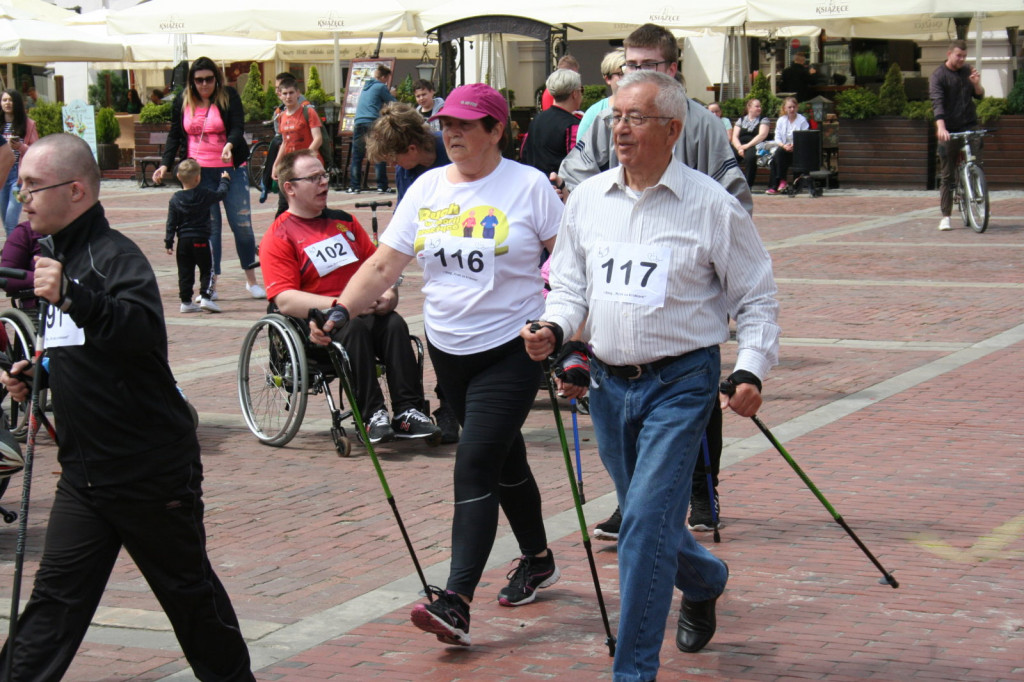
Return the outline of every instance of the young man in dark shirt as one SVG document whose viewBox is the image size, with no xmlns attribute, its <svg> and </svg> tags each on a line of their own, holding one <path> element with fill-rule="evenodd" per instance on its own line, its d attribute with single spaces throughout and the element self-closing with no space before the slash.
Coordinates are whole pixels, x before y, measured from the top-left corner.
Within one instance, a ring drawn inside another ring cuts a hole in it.
<svg viewBox="0 0 1024 682">
<path fill-rule="evenodd" d="M 966 40 L 957 40 L 950 44 L 945 62 L 934 71 L 929 79 L 929 92 L 935 117 L 940 163 L 940 208 L 942 216 L 938 229 L 943 231 L 951 229 L 950 218 L 952 211 L 952 193 L 955 182 L 954 175 L 959 153 L 963 146 L 963 141 L 949 139 L 949 133 L 972 130 L 978 123 L 973 99 L 980 100 L 984 95 L 980 74 L 975 68 L 966 66 Z"/>
</svg>

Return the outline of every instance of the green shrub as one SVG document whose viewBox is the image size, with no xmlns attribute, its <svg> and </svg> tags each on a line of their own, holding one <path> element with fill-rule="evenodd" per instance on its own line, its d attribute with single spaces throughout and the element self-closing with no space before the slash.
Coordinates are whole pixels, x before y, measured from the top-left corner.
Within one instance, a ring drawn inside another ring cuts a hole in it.
<svg viewBox="0 0 1024 682">
<path fill-rule="evenodd" d="M 264 99 L 264 92 L 262 82 L 262 76 L 257 62 L 252 62 L 250 68 L 246 84 L 241 95 L 241 99 L 245 115 L 245 121 L 250 122 L 263 120 Z"/>
<path fill-rule="evenodd" d="M 114 144 L 120 135 L 120 128 L 113 108 L 103 107 L 98 112 L 95 117 L 96 137 L 97 144 Z"/>
<path fill-rule="evenodd" d="M 836 113 L 840 118 L 861 119 L 871 118 L 880 115 L 880 103 L 878 95 L 864 88 L 858 87 L 838 93 L 836 97 Z"/>
<path fill-rule="evenodd" d="M 720 102 L 723 116 L 732 120 L 736 120 L 746 115 L 746 100 L 742 98 L 731 98 Z"/>
<path fill-rule="evenodd" d="M 111 105 L 118 111 L 124 111 L 127 105 L 127 90 L 122 71 L 116 70 L 102 70 L 97 73 L 97 83 L 88 86 L 88 102 L 98 109 L 108 105 L 106 93 L 106 77 L 110 76 Z"/>
<path fill-rule="evenodd" d="M 62 110 L 63 104 L 58 102 L 49 102 L 39 101 L 35 106 L 28 110 L 28 116 L 35 121 L 37 130 L 40 137 L 52 134 L 63 132 L 63 121 Z"/>
<path fill-rule="evenodd" d="M 900 115 L 911 120 L 925 120 L 930 121 L 934 119 L 934 111 L 930 100 L 924 100 L 922 101 L 911 101 L 906 104 Z"/>
<path fill-rule="evenodd" d="M 608 89 L 603 83 L 599 85 L 583 85 L 583 96 L 580 108 L 584 112 L 592 105 L 608 96 Z"/>
<path fill-rule="evenodd" d="M 262 120 L 272 120 L 274 116 L 274 112 L 276 108 L 280 103 L 276 91 L 276 85 L 274 79 L 267 83 L 264 93 L 264 104 L 262 112 Z"/>
<path fill-rule="evenodd" d="M 510 108 L 515 107 L 515 91 L 507 88 L 500 88 L 499 91 L 508 103 Z"/>
<path fill-rule="evenodd" d="M 415 96 L 413 88 L 413 81 L 412 76 L 407 74 L 404 80 L 396 87 L 396 99 L 400 102 L 406 103 L 412 105 L 416 104 Z"/>
<path fill-rule="evenodd" d="M 775 119 L 781 115 L 782 99 L 776 96 L 772 93 L 770 83 L 767 77 L 763 73 L 759 73 L 755 79 L 750 92 L 747 98 L 747 101 L 754 98 L 759 99 L 762 105 L 762 115 Z"/>
<path fill-rule="evenodd" d="M 308 101 L 315 106 L 322 104 L 330 99 L 328 95 L 323 89 L 319 74 L 316 66 L 310 66 L 309 77 L 306 87 L 305 96 Z"/>
<path fill-rule="evenodd" d="M 150 124 L 169 123 L 171 118 L 172 102 L 166 102 L 159 104 L 148 101 L 143 107 L 140 113 L 139 120 L 140 123 Z"/>
<path fill-rule="evenodd" d="M 994 97 L 986 97 L 979 102 L 976 106 L 976 111 L 979 122 L 984 125 L 996 120 L 1002 115 L 1008 112 L 1008 104 L 1007 99 Z"/>
<path fill-rule="evenodd" d="M 857 77 L 869 77 L 876 76 L 878 71 L 877 55 L 869 51 L 855 54 L 853 59 L 854 71 Z"/>
<path fill-rule="evenodd" d="M 879 92 L 880 108 L 881 115 L 900 116 L 908 102 L 901 71 L 898 64 L 894 62 L 890 67 L 886 75 L 885 80 Z"/>
<path fill-rule="evenodd" d="M 1018 70 L 1016 81 L 1007 97 L 1007 113 L 1014 114 L 1024 114 L 1024 69 Z"/>
</svg>

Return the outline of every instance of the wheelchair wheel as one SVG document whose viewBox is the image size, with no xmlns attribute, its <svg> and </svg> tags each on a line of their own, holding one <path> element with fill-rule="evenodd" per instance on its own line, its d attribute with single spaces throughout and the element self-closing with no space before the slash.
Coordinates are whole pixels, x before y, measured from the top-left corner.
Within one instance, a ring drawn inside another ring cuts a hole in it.
<svg viewBox="0 0 1024 682">
<path fill-rule="evenodd" d="M 247 333 L 243 342 L 238 365 L 238 393 L 243 416 L 249 429 L 264 445 L 283 446 L 295 436 L 302 422 L 307 402 L 308 369 L 303 337 L 290 320 L 279 314 L 269 314 L 259 320 Z"/>
<path fill-rule="evenodd" d="M 19 309 L 10 309 L 0 312 L 0 324 L 2 324 L 8 340 L 8 347 L 0 350 L 6 352 L 12 363 L 21 360 L 31 360 L 34 352 L 35 327 L 30 317 Z M 0 401 L 5 403 L 3 407 L 8 417 L 10 430 L 19 442 L 24 442 L 27 436 L 30 406 L 29 402 L 19 403 L 8 396 L 7 391 L 0 386 Z M 46 401 L 41 398 L 41 404 Z"/>
</svg>

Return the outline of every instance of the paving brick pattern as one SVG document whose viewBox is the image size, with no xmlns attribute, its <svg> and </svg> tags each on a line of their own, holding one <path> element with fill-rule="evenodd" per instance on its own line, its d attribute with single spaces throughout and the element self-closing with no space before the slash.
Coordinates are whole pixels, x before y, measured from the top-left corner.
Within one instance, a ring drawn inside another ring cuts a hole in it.
<svg viewBox="0 0 1024 682">
<path fill-rule="evenodd" d="M 673 612 L 662 652 L 662 679 L 1007 680 L 1024 678 L 1024 594 L 1016 570 L 1024 556 L 1024 513 L 1020 501 L 1024 431 L 1018 409 L 1024 394 L 1024 192 L 995 193 L 989 232 L 937 232 L 937 193 L 829 191 L 821 199 L 756 196 L 757 224 L 775 262 L 784 339 L 779 366 L 766 384 L 762 418 L 875 555 L 902 582 L 898 591 L 877 583 L 880 575 L 748 419 L 726 416 L 722 543 L 712 549 L 729 561 L 732 577 L 719 606 L 719 632 L 704 653 L 684 656 L 675 649 Z M 259 446 L 241 420 L 235 389 L 237 355 L 243 335 L 267 304 L 248 298 L 226 227 L 220 315 L 179 315 L 173 259 L 162 251 L 167 189 L 135 189 L 130 182 L 104 181 L 103 200 L 109 218 L 147 251 L 158 273 L 167 313 L 172 368 L 201 415 L 210 557 L 233 599 L 254 654 L 257 680 L 431 680 L 610 679 L 610 660 L 549 403 L 541 392 L 524 430 L 563 578 L 527 607 L 503 608 L 494 601 L 515 554 L 506 523 L 473 607 L 472 648 L 446 648 L 407 622 L 419 583 L 366 452 L 356 444 L 348 460 L 334 454 L 323 398 L 311 395 L 303 428 L 286 448 Z M 124 555 L 112 575 L 101 611 L 66 678 L 73 681 L 191 679 L 150 589 Z M 402 443 L 379 448 L 381 462 L 422 566 L 440 584 L 450 549 L 452 445 L 433 449 Z M 42 437 L 37 449 L 22 604 L 36 569 L 58 467 L 52 444 Z M 580 417 L 587 516 L 591 526 L 613 509 L 612 488 L 598 461 L 588 417 Z M 615 546 L 594 541 L 594 554 L 613 628 L 619 614 Z M 0 600 L 10 597 L 16 527 L 0 527 Z M 420 328 L 420 273 L 410 268 L 400 310 Z M 252 195 L 257 238 L 272 221 L 274 203 L 258 204 Z M 17 507 L 20 476 L 2 501 Z M 356 199 L 335 193 L 331 204 L 349 208 Z M 428 360 L 425 381 L 431 399 L 434 380 Z M 723 349 L 726 367 L 736 355 L 732 343 Z M 355 213 L 368 226 L 368 210 Z"/>
</svg>

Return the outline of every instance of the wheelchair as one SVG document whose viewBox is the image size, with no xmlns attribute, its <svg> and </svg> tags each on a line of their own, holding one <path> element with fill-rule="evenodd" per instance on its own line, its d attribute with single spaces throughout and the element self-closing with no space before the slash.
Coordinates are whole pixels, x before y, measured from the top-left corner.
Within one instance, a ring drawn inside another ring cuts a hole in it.
<svg viewBox="0 0 1024 682">
<path fill-rule="evenodd" d="M 0 352 L 5 353 L 12 364 L 21 360 L 32 360 L 35 349 L 35 338 L 38 322 L 33 309 L 26 307 L 26 301 L 33 296 L 30 290 L 27 296 L 19 295 L 12 295 L 11 300 L 16 307 L 0 312 Z M 10 398 L 6 391 L 0 386 L 0 405 L 7 422 L 0 426 L 9 429 L 18 441 L 24 442 L 27 436 L 29 417 L 29 403 L 19 403 Z"/>
<path fill-rule="evenodd" d="M 329 384 L 339 376 L 325 349 L 308 342 L 307 322 L 273 311 L 260 319 L 245 335 L 240 353 L 237 376 L 238 395 L 244 419 L 248 427 L 261 443 L 277 447 L 285 446 L 297 434 L 305 414 L 309 395 L 324 394 L 331 416 L 331 438 L 340 457 L 351 456 L 351 441 L 347 435 L 343 420 L 354 417 L 351 408 L 343 410 L 332 394 Z M 414 335 L 409 336 L 422 382 L 424 353 L 422 341 Z M 384 366 L 378 363 L 377 370 L 386 402 L 390 405 Z M 441 443 L 439 437 L 427 439 L 427 444 L 433 447 Z M 429 403 L 424 398 L 420 410 L 429 415 Z"/>
</svg>

